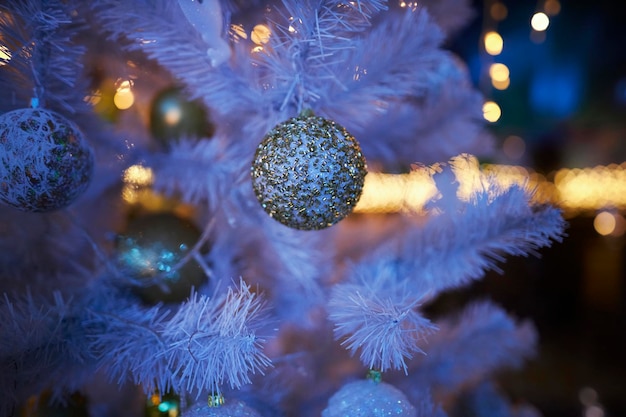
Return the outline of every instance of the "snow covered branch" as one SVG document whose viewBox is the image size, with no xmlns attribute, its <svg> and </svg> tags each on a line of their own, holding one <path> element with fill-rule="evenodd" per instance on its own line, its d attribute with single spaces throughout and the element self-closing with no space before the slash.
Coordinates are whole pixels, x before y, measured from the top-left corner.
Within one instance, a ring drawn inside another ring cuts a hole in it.
<svg viewBox="0 0 626 417">
<path fill-rule="evenodd" d="M 89 320 L 85 323 L 89 330 L 90 349 L 98 355 L 98 363 L 109 376 L 120 383 L 130 376 L 135 384 L 141 385 L 148 393 L 157 388 L 160 392 L 174 391 L 201 394 L 220 393 L 225 383 L 232 388 L 239 388 L 250 381 L 248 374 L 258 372 L 270 365 L 269 359 L 259 350 L 263 340 L 255 335 L 255 326 L 263 312 L 262 300 L 242 281 L 237 289 L 229 288 L 226 294 L 213 298 L 202 295 L 194 294 L 173 313 L 160 307 L 144 308 L 135 304 L 123 305 L 114 310 L 100 308 L 91 310 Z"/>
</svg>

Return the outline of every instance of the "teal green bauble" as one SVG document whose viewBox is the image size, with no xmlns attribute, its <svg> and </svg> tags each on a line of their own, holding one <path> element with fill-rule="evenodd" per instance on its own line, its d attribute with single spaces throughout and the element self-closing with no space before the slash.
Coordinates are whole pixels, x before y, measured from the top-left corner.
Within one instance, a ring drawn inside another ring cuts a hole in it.
<svg viewBox="0 0 626 417">
<path fill-rule="evenodd" d="M 202 138 L 211 138 L 214 134 L 214 127 L 210 120 L 209 113 L 202 103 L 196 100 L 189 100 L 184 93 L 182 89 L 175 87 L 171 87 L 159 92 L 154 98 L 150 107 L 150 131 L 153 137 L 162 144 L 167 146 L 173 141 L 183 138 L 197 139 Z"/>
<path fill-rule="evenodd" d="M 177 417 L 181 416 L 180 405 L 180 396 L 172 392 L 169 392 L 159 396 L 158 390 L 147 398 L 144 414 L 144 417 Z"/>
<path fill-rule="evenodd" d="M 198 263 L 192 258 L 181 265 L 181 261 L 186 257 L 197 243 L 201 236 L 200 230 L 191 222 L 172 213 L 151 213 L 137 216 L 130 219 L 123 233 L 119 234 L 116 239 L 116 257 L 118 267 L 122 273 L 127 275 L 137 282 L 138 286 L 133 287 L 133 291 L 146 303 L 153 304 L 160 302 L 184 302 L 188 297 L 192 289 L 200 286 L 206 281 L 206 276 Z M 143 280 L 150 285 L 141 285 Z"/>
</svg>

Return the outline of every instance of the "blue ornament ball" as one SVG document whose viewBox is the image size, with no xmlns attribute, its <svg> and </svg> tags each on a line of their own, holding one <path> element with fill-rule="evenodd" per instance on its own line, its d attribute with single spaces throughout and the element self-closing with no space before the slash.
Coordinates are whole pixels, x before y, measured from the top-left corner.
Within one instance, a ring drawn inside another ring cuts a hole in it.
<svg viewBox="0 0 626 417">
<path fill-rule="evenodd" d="M 351 213 L 360 198 L 366 173 L 366 162 L 357 141 L 345 128 L 334 122 L 308 113 L 304 113 L 277 125 L 267 134 L 257 148 L 251 169 L 252 181 L 254 192 L 262 207 L 272 218 L 289 227 L 302 230 L 319 230 L 333 225 Z"/>
<path fill-rule="evenodd" d="M 91 150 L 77 126 L 57 113 L 49 110 L 34 108 L 27 108 L 11 111 L 0 115 L 0 201 L 19 210 L 33 212 L 47 212 L 61 209 L 69 205 L 86 190 L 92 179 L 94 158 Z"/>
<path fill-rule="evenodd" d="M 322 412 L 322 417 L 389 417 L 393 416 L 410 417 L 417 417 L 417 412 L 415 408 L 401 391 L 389 384 L 384 382 L 376 382 L 369 379 L 352 382 L 346 384 L 329 399 L 328 405 Z"/>
</svg>

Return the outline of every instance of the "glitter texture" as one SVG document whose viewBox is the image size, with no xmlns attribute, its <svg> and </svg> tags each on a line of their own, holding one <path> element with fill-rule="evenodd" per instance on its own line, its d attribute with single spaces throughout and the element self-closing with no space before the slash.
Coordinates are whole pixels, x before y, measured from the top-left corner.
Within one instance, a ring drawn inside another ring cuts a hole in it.
<svg viewBox="0 0 626 417">
<path fill-rule="evenodd" d="M 117 264 L 123 273 L 133 277 L 140 283 L 158 276 L 163 278 L 157 282 L 161 285 L 139 285 L 133 290 L 143 301 L 149 304 L 154 304 L 158 302 L 182 302 L 188 298 L 193 287 L 197 288 L 205 282 L 206 278 L 202 269 L 198 263 L 192 259 L 182 265 L 178 265 L 200 239 L 201 233 L 192 223 L 171 213 L 155 213 L 131 218 L 124 233 L 116 237 L 116 250 Z"/>
<path fill-rule="evenodd" d="M 417 417 L 417 411 L 409 402 L 402 392 L 391 385 L 383 382 L 378 383 L 370 379 L 353 382 L 346 384 L 329 399 L 327 408 L 322 411 L 322 417 L 387 417 L 392 416 Z"/>
<path fill-rule="evenodd" d="M 270 216 L 286 226 L 303 230 L 319 230 L 333 225 L 351 213 L 361 194 L 366 173 L 366 163 L 358 143 L 342 126 L 320 117 L 303 114 L 279 124 L 268 133 L 257 148 L 251 170 L 254 191 L 263 208 Z"/>
<path fill-rule="evenodd" d="M 224 405 L 214 407 L 210 407 L 206 404 L 200 404 L 192 406 L 188 409 L 187 409 L 181 414 L 185 417 L 262 417 L 259 413 L 242 402 L 238 401 L 226 401 Z"/>
<path fill-rule="evenodd" d="M 37 212 L 52 211 L 66 207 L 85 191 L 91 181 L 94 162 L 93 154 L 78 128 L 59 114 L 48 110 L 27 108 L 16 110 L 0 115 L 0 200 L 10 206 L 24 211 Z"/>
</svg>

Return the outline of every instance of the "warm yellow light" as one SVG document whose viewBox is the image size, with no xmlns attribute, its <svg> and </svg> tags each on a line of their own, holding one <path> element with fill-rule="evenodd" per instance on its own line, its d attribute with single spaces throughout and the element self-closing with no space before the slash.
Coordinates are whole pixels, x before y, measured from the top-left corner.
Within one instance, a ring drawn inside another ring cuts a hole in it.
<svg viewBox="0 0 626 417">
<path fill-rule="evenodd" d="M 602 219 L 608 215 L 600 215 L 605 232 L 613 236 L 620 236 L 626 233 L 626 219 L 616 211 L 626 209 L 626 163 L 580 169 L 562 169 L 556 172 L 552 182 L 540 174 L 521 166 L 509 165 L 481 164 L 474 156 L 463 155 L 451 159 L 450 164 L 458 184 L 457 198 L 465 201 L 476 192 L 485 189 L 486 182 L 495 182 L 505 189 L 513 185 L 520 186 L 532 191 L 532 199 L 534 203 L 559 206 L 567 217 L 585 213 L 611 210 L 610 214 L 614 220 Z M 362 213 L 385 213 L 409 211 L 423 212 L 425 204 L 437 197 L 440 191 L 436 187 L 432 176 L 440 172 L 440 166 L 415 168 L 410 174 L 396 174 L 368 173 L 361 198 L 355 210 Z M 503 150 L 507 148 L 511 156 L 521 156 L 526 148 L 523 139 L 517 136 L 510 136 L 504 141 Z M 612 229 L 607 227 L 610 222 L 614 222 Z"/>
<path fill-rule="evenodd" d="M 490 8 L 490 14 L 492 18 L 496 21 L 500 21 L 505 19 L 506 18 L 508 14 L 508 10 L 506 6 L 502 3 L 497 1 L 497 2 L 493 3 Z"/>
<path fill-rule="evenodd" d="M 132 165 L 125 170 L 123 174 L 123 181 L 128 184 L 139 185 L 144 186 L 152 184 L 154 176 L 153 172 L 151 168 L 140 165 Z"/>
<path fill-rule="evenodd" d="M 489 74 L 492 79 L 498 82 L 504 82 L 509 79 L 510 72 L 508 68 L 505 64 L 499 63 L 492 63 L 489 69 Z"/>
<path fill-rule="evenodd" d="M 113 100 L 115 105 L 118 109 L 123 110 L 130 108 L 134 103 L 134 94 L 129 90 L 125 91 L 118 91 L 114 96 Z"/>
<path fill-rule="evenodd" d="M 247 34 L 243 26 L 244 25 L 240 25 L 232 24 L 231 27 L 231 33 L 238 37 L 242 39 L 247 39 Z"/>
<path fill-rule="evenodd" d="M 501 109 L 498 104 L 492 101 L 488 101 L 483 104 L 483 117 L 488 121 L 493 123 L 499 120 L 501 116 Z"/>
<path fill-rule="evenodd" d="M 154 175 L 152 169 L 141 165 L 132 165 L 125 170 L 122 176 L 124 183 L 121 195 L 125 202 L 132 204 L 140 203 L 147 207 L 157 207 L 162 204 L 164 197 L 153 192 L 150 188 L 154 180 Z"/>
<path fill-rule="evenodd" d="M 626 209 L 626 164 L 618 165 L 612 164 L 608 166 L 598 166 L 593 168 L 575 169 L 560 169 L 555 175 L 554 182 L 557 189 L 560 205 L 565 209 L 571 212 L 588 211 L 600 209 L 606 207 L 613 207 L 617 209 Z"/>
<path fill-rule="evenodd" d="M 118 109 L 123 110 L 130 108 L 134 103 L 134 95 L 131 89 L 132 83 L 127 80 L 122 82 L 117 89 L 113 99 L 115 105 Z"/>
<path fill-rule="evenodd" d="M 255 44 L 260 45 L 268 43 L 271 35 L 271 32 L 268 26 L 261 24 L 257 24 L 253 29 L 251 35 L 251 39 Z"/>
<path fill-rule="evenodd" d="M 545 13 L 541 12 L 536 12 L 531 19 L 531 27 L 536 31 L 540 32 L 545 31 L 548 27 L 550 22 L 549 18 Z"/>
<path fill-rule="evenodd" d="M 503 81 L 500 81 L 493 79 L 491 81 L 493 87 L 498 90 L 506 90 L 510 85 L 510 79 L 508 78 Z"/>
<path fill-rule="evenodd" d="M 615 231 L 616 223 L 616 219 L 614 215 L 607 211 L 603 211 L 598 213 L 594 219 L 593 225 L 596 232 L 603 236 L 607 236 Z"/>
<path fill-rule="evenodd" d="M 427 202 L 435 196 L 437 192 L 435 184 L 431 176 L 432 172 L 425 168 L 415 170 L 408 174 L 401 174 L 367 173 L 362 194 L 358 203 L 355 208 L 355 212 L 382 213 L 410 211 L 419 212 Z"/>
<path fill-rule="evenodd" d="M 0 66 L 5 65 L 7 65 L 5 61 L 9 61 L 11 58 L 11 54 L 9 49 L 5 46 L 0 44 Z"/>
<path fill-rule="evenodd" d="M 485 34 L 484 39 L 484 43 L 485 51 L 490 55 L 494 56 L 498 55 L 502 52 L 503 48 L 503 38 L 498 33 L 494 31 L 490 31 Z"/>
</svg>

